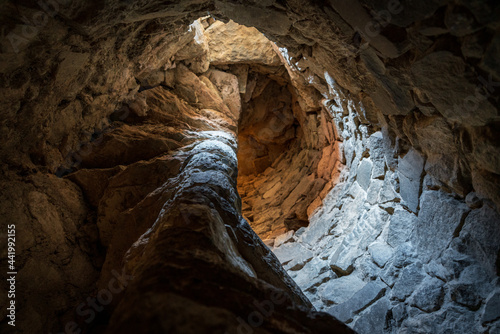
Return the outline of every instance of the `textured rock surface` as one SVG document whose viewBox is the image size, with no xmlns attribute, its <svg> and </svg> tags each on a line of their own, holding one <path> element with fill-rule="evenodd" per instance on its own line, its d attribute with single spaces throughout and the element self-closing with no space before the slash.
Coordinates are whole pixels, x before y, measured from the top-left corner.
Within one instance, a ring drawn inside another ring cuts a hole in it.
<svg viewBox="0 0 500 334">
<path fill-rule="evenodd" d="M 49 174 L 36 173 L 24 178 L 9 171 L 4 177 L 10 178 L 1 182 L 1 201 L 0 212 L 6 224 L 16 224 L 16 255 L 15 264 L 18 269 L 16 289 L 17 319 L 24 319 L 16 324 L 24 332 L 40 333 L 41 329 L 56 323 L 60 326 L 73 319 L 74 308 L 93 291 L 103 260 L 102 253 L 97 246 L 98 232 L 94 218 L 89 215 L 81 190 L 71 182 Z M 1 318 L 7 320 L 7 297 L 2 299 Z M 1 284 L 1 289 L 6 295 L 9 290 L 8 282 L 4 279 Z M 1 255 L 3 264 L 7 264 L 7 249 L 3 247 Z M 6 236 L 7 228 L 5 227 L 2 237 Z M 8 330 L 4 322 L 2 331 Z"/>
<path fill-rule="evenodd" d="M 361 333 L 386 332 L 465 333 L 498 331 L 500 327 L 495 309 L 498 280 L 500 181 L 498 4 L 486 1 L 382 2 L 363 0 L 349 2 L 269 1 L 182 1 L 173 3 L 151 0 L 132 3 L 75 0 L 71 1 L 3 1 L 1 14 L 0 69 L 1 210 L 4 224 L 18 223 L 18 300 L 19 332 L 60 331 L 72 318 L 92 332 L 105 330 L 112 313 L 109 331 L 199 333 L 244 330 L 258 323 L 260 332 L 335 332 L 336 322 L 326 314 L 314 312 L 272 254 L 239 217 L 240 204 L 236 189 L 236 133 L 240 127 L 240 152 L 245 152 L 245 134 L 259 139 L 247 153 L 254 174 L 246 172 L 239 183 L 244 214 L 270 246 L 280 234 L 294 230 L 293 237 L 278 238 L 276 254 L 287 254 L 289 272 L 320 311 L 340 304 L 351 305 L 350 325 Z M 228 19 L 258 29 L 278 45 L 272 47 L 284 63 L 281 67 L 265 42 L 260 57 L 254 57 L 263 35 L 242 40 L 252 52 L 240 52 L 233 38 L 223 50 L 233 59 L 211 69 L 233 74 L 225 92 L 206 74 L 210 64 L 210 41 L 205 32 L 220 30 L 229 36 L 242 27 L 214 25 L 213 17 Z M 75 308 L 89 297 L 99 297 L 123 265 L 136 276 L 122 296 L 116 296 L 89 326 Z M 257 128 L 237 122 L 238 90 L 244 114 L 263 115 Z M 376 296 L 354 297 L 373 281 L 386 285 Z M 277 311 L 260 321 L 256 314 L 270 300 Z M 2 333 L 8 330 L 2 298 Z M 404 280 L 411 268 L 421 280 Z M 288 291 L 285 299 L 270 298 L 280 291 Z M 289 255 L 284 250 L 292 248 L 303 252 Z M 385 318 L 384 327 L 372 318 Z M 244 64 L 232 64 L 244 55 Z"/>
<path fill-rule="evenodd" d="M 331 330 L 349 334 L 350 329 L 326 313 L 317 312 L 283 268 L 277 258 L 262 242 L 241 215 L 241 201 L 236 189 L 237 165 L 237 126 L 242 108 L 240 83 L 243 79 L 221 69 L 203 67 L 203 26 L 209 22 L 198 19 L 189 29 L 183 45 L 177 45 L 176 62 L 164 75 L 148 74 L 141 76 L 139 90 L 110 117 L 111 126 L 74 155 L 74 160 L 58 169 L 57 176 L 46 173 L 30 173 L 24 178 L 4 168 L 5 189 L 12 189 L 10 196 L 2 194 L 2 214 L 15 221 L 21 235 L 19 239 L 19 288 L 22 292 L 18 311 L 20 332 L 73 331 L 116 333 L 159 332 L 196 333 L 230 332 L 258 329 L 261 333 L 288 332 L 326 333 Z M 294 268 L 311 259 L 310 251 L 300 260 L 289 261 Z M 3 320 L 2 333 L 13 329 Z M 70 66 L 65 75 L 73 74 L 77 70 Z M 6 320 L 6 306 L 1 317 Z"/>
<path fill-rule="evenodd" d="M 339 109 L 337 124 L 344 128 L 343 151 L 347 163 L 333 189 L 324 198 L 322 207 L 310 217 L 310 224 L 292 242 L 275 246 L 273 250 L 278 254 L 285 249 L 301 249 L 296 255 L 296 260 L 309 251 L 314 254 L 308 262 L 297 267 L 285 267 L 317 308 L 331 313 L 360 333 L 436 332 L 445 333 L 451 330 L 458 333 L 486 331 L 489 327 L 493 332 L 497 317 L 494 308 L 498 286 L 498 261 L 499 245 L 496 241 L 500 232 L 500 217 L 494 203 L 479 197 L 474 193 L 463 196 L 450 192 L 448 185 L 423 172 L 426 162 L 423 156 L 412 148 L 400 155 L 397 147 L 392 146 L 385 130 L 372 133 L 355 122 L 360 113 L 349 107 L 349 114 L 344 119 Z M 287 261 L 293 261 L 293 257 L 288 253 Z"/>
<path fill-rule="evenodd" d="M 322 112 L 318 115 L 310 115 L 302 107 L 300 94 L 293 85 L 293 81 L 290 77 L 290 72 L 283 66 L 277 68 L 249 67 L 248 78 L 243 106 L 243 114 L 239 124 L 239 135 L 238 165 L 239 169 L 238 189 L 242 199 L 243 215 L 262 239 L 271 240 L 288 230 L 296 230 L 309 224 L 309 217 L 320 206 L 325 195 L 333 186 L 341 168 L 340 161 L 341 151 L 335 136 L 335 129 Z"/>
<path fill-rule="evenodd" d="M 300 102 L 303 109 L 317 110 L 332 80 L 361 104 L 360 121 L 387 127 L 396 135 L 427 155 L 426 171 L 438 177 L 455 191 L 464 195 L 473 187 L 483 196 L 492 198 L 498 203 L 497 190 L 500 170 L 498 159 L 488 160 L 487 156 L 498 156 L 497 133 L 498 63 L 494 62 L 497 42 L 493 23 L 498 7 L 491 3 L 455 4 L 448 11 L 445 3 L 434 3 L 421 10 L 406 1 L 387 4 L 358 1 L 350 8 L 336 3 L 324 7 L 294 2 L 279 5 L 272 2 L 242 4 L 222 1 L 210 1 L 191 7 L 187 3 L 171 4 L 165 7 L 152 0 L 147 6 L 122 6 L 114 2 L 107 4 L 58 4 L 54 10 L 68 21 L 62 20 L 52 12 L 46 16 L 39 5 L 26 3 L 20 10 L 6 2 L 3 14 L 6 38 L 2 41 L 2 73 L 6 88 L 2 92 L 5 149 L 2 158 L 13 165 L 42 165 L 54 171 L 72 150 L 108 126 L 102 121 L 117 104 L 133 97 L 137 89 L 137 83 L 167 76 L 165 72 L 176 62 L 184 62 L 197 72 L 207 67 L 206 54 L 211 41 L 200 32 L 221 29 L 229 38 L 239 29 L 232 25 L 211 27 L 207 20 L 192 25 L 190 30 L 163 26 L 164 22 L 174 23 L 176 17 L 196 19 L 209 11 L 212 15 L 232 18 L 236 22 L 255 27 L 287 49 L 283 55 L 289 62 L 288 68 L 298 71 L 292 79 L 302 98 Z M 23 16 L 42 21 L 39 29 L 33 29 L 19 18 Z M 267 44 L 262 49 L 272 65 L 277 63 Z M 19 155 L 8 154 L 25 140 L 29 142 Z M 15 117 L 23 120 L 22 130 L 12 131 Z M 258 49 L 263 38 L 243 40 Z M 445 39 L 463 38 L 452 46 Z M 66 117 L 49 117 L 53 112 Z M 435 21 L 425 21 L 434 14 Z M 461 21 L 469 23 L 458 29 Z M 54 72 L 53 80 L 45 74 Z M 38 69 L 29 73 L 28 68 Z"/>
<path fill-rule="evenodd" d="M 277 66 L 282 65 L 279 57 L 274 50 L 269 40 L 261 33 L 253 27 L 246 27 L 231 21 L 226 24 L 218 20 L 207 29 L 205 35 L 208 43 L 209 51 L 209 62 L 214 65 L 250 63 L 273 66 Z"/>
</svg>

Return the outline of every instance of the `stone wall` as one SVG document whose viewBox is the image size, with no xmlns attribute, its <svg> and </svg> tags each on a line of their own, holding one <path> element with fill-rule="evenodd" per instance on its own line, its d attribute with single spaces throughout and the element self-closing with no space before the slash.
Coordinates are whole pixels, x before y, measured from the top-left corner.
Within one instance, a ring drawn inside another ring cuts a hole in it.
<svg viewBox="0 0 500 334">
<path fill-rule="evenodd" d="M 295 230 L 309 224 L 309 216 L 315 208 L 321 205 L 321 201 L 335 183 L 335 178 L 340 164 L 339 157 L 340 150 L 335 135 L 334 125 L 321 108 L 319 100 L 314 108 L 303 109 L 304 104 L 294 85 L 286 68 L 282 65 L 272 72 L 267 74 L 260 73 L 256 77 L 256 84 L 252 85 L 252 77 L 246 87 L 255 86 L 254 92 L 249 100 L 243 104 L 242 117 L 239 123 L 238 144 L 238 161 L 239 167 L 238 188 L 242 201 L 242 214 L 267 245 L 271 245 L 275 237 L 289 230 Z M 271 50 L 276 54 L 277 50 Z"/>
<path fill-rule="evenodd" d="M 191 6 L 186 2 L 166 5 L 152 0 L 140 6 L 127 6 L 119 3 L 67 2 L 61 0 L 48 14 L 37 4 L 26 1 L 19 7 L 7 2 L 1 16 L 6 37 L 2 41 L 2 79 L 3 141 L 2 159 L 13 166 L 42 166 L 51 172 L 57 169 L 69 154 L 108 126 L 106 119 L 122 102 L 133 98 L 140 81 L 171 67 L 174 61 L 196 56 L 195 72 L 206 68 L 208 59 L 187 49 L 173 57 L 196 34 L 194 29 L 187 33 L 184 27 L 208 13 L 217 18 L 228 18 L 258 29 L 286 49 L 292 63 L 302 75 L 292 77 L 296 86 L 304 87 L 312 98 L 304 98 L 302 109 L 307 110 L 317 102 L 318 92 L 326 89 L 325 71 L 343 88 L 351 93 L 353 100 L 363 102 L 362 123 L 380 126 L 386 123 L 393 138 L 397 136 L 427 156 L 425 170 L 444 182 L 454 191 L 464 196 L 472 189 L 498 204 L 499 162 L 488 157 L 498 156 L 497 134 L 498 68 L 496 22 L 497 5 L 483 1 L 452 3 L 435 1 L 421 8 L 407 1 L 357 1 L 350 7 L 337 0 L 323 6 L 298 1 L 278 2 L 241 2 L 209 1 Z"/>
<path fill-rule="evenodd" d="M 112 314 L 110 330 L 136 329 L 136 310 L 158 305 L 141 315 L 168 320 L 144 323 L 153 332 L 169 328 L 178 332 L 220 331 L 244 325 L 237 321 L 258 310 L 254 301 L 269 301 L 274 292 L 288 291 L 285 304 L 276 306 L 277 313 L 264 321 L 263 331 L 331 332 L 338 324 L 330 316 L 315 312 L 272 255 L 239 217 L 235 153 L 238 101 L 224 86 L 243 90 L 241 74 L 227 77 L 224 73 L 237 69 L 211 68 L 210 38 L 200 33 L 218 18 L 256 27 L 278 45 L 290 86 L 295 116 L 304 136 L 284 156 L 248 186 L 259 193 L 264 181 L 280 178 L 295 216 L 285 217 L 280 227 L 295 230 L 268 242 L 314 304 L 348 322 L 361 332 L 380 327 L 385 315 L 385 331 L 438 332 L 498 329 L 498 218 L 500 174 L 498 126 L 498 5 L 487 1 L 434 1 L 423 4 L 410 1 L 330 1 L 326 3 L 295 1 L 181 1 L 167 4 L 156 0 L 136 2 L 61 1 L 5 1 L 0 14 L 3 38 L 0 42 L 1 192 L 2 232 L 10 222 L 19 225 L 19 317 L 27 333 L 64 328 L 81 302 L 87 311 L 87 297 L 103 297 L 112 290 L 118 292 L 88 327 L 96 331 L 105 328 Z M 290 166 L 304 164 L 307 168 L 298 170 L 299 188 L 284 182 Z M 222 272 L 221 276 L 204 277 L 203 291 L 196 290 L 204 273 Z M 182 327 L 195 314 L 199 329 Z M 167 318 L 158 313 L 161 306 L 165 312 L 179 310 L 178 316 Z M 271 66 L 278 64 L 275 56 L 258 59 Z M 308 230 L 297 228 L 307 219 L 310 223 Z M 132 271 L 139 280 L 126 281 Z M 273 209 L 265 200 L 259 208 Z M 2 312 L 2 331 L 8 328 Z M 209 15 L 205 22 L 193 20 Z M 2 248 L 2 264 L 7 256 Z M 86 326 L 84 317 L 77 325 Z"/>
<path fill-rule="evenodd" d="M 342 129 L 343 145 L 346 162 L 337 184 L 325 197 L 322 207 L 316 210 L 310 218 L 310 225 L 277 237 L 272 249 L 289 273 L 316 307 L 329 313 L 348 324 L 359 333 L 472 333 L 495 332 L 499 330 L 498 315 L 498 260 L 500 229 L 500 217 L 493 202 L 479 197 L 473 191 L 464 197 L 450 191 L 448 187 L 424 171 L 425 157 L 413 148 L 405 149 L 392 142 L 385 128 L 375 131 L 359 123 L 360 107 L 350 101 L 342 108 L 328 108 L 337 125 Z"/>
<path fill-rule="evenodd" d="M 187 53 L 197 56 L 176 61 L 168 70 L 161 69 L 140 77 L 136 93 L 122 104 L 108 119 L 110 126 L 76 152 L 57 169 L 55 175 L 33 171 L 34 175 L 17 175 L 8 169 L 3 171 L 14 180 L 5 183 L 11 190 L 12 199 L 4 195 L 1 212 L 18 227 L 18 270 L 17 327 L 8 326 L 6 306 L 0 324 L 2 332 L 38 333 L 49 332 L 163 333 L 167 331 L 181 333 L 248 332 L 321 333 L 333 330 L 342 333 L 353 333 L 350 329 L 327 313 L 317 312 L 273 254 L 256 235 L 241 215 L 241 199 L 236 189 L 237 167 L 237 131 L 242 107 L 240 82 L 246 86 L 247 82 L 231 72 L 248 65 L 249 60 L 227 56 L 226 62 L 233 65 L 222 70 L 224 62 L 206 48 L 224 29 L 215 35 L 209 27 L 222 28 L 206 19 L 194 21 L 187 32 L 191 38 L 176 46 L 181 59 Z M 247 34 L 246 48 L 255 49 L 259 44 L 251 37 L 263 36 L 255 30 Z M 216 68 L 202 63 L 213 58 L 219 59 Z M 269 47 L 272 58 L 280 60 L 274 49 Z M 15 209 L 16 200 L 22 204 Z"/>
<path fill-rule="evenodd" d="M 6 295 L 2 297 L 0 318 L 3 320 L 0 326 L 2 332 L 19 333 L 39 333 L 45 323 L 63 323 L 74 318 L 74 308 L 95 290 L 95 284 L 104 259 L 99 244 L 99 233 L 93 217 L 79 187 L 70 181 L 62 179 L 50 174 L 36 173 L 29 175 L 5 171 L 1 182 L 0 209 L 3 230 L 1 236 L 7 240 L 7 224 L 15 226 L 16 256 L 13 263 L 17 272 L 15 289 L 16 313 L 17 320 L 15 328 L 7 325 L 9 311 L 7 309 L 9 301 L 7 295 L 10 285 L 5 276 L 7 271 L 7 251 L 6 242 L 2 243 L 1 260 L 4 278 L 0 284 L 1 291 Z"/>
</svg>

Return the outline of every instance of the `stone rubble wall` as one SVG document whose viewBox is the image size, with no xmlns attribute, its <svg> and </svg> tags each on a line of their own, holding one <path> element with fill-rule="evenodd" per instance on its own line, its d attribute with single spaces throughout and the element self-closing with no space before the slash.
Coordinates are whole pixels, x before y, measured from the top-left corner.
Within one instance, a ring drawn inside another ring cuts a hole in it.
<svg viewBox="0 0 500 334">
<path fill-rule="evenodd" d="M 241 200 L 236 188 L 237 168 L 237 126 L 241 108 L 239 80 L 236 75 L 209 67 L 202 73 L 195 73 L 202 65 L 190 59 L 177 61 L 169 68 L 140 77 L 138 90 L 110 116 L 108 128 L 74 155 L 77 161 L 67 161 L 54 175 L 39 172 L 24 178 L 5 168 L 6 175 L 13 179 L 2 183 L 10 187 L 11 198 L 2 194 L 1 212 L 19 227 L 19 287 L 18 326 L 12 329 L 4 320 L 0 324 L 1 333 L 36 333 L 80 330 L 85 333 L 103 332 L 108 333 L 199 333 L 257 331 L 264 333 L 325 333 L 333 330 L 340 333 L 353 333 L 350 329 L 327 313 L 317 312 L 276 258 L 241 216 Z M 196 37 L 203 23 L 196 21 L 190 39 L 176 46 L 182 56 L 186 48 L 195 54 L 204 47 Z M 16 200 L 22 203 L 14 210 Z M 268 48 L 276 58 L 275 50 Z"/>
<path fill-rule="evenodd" d="M 168 331 L 183 333 L 211 333 L 215 330 L 229 332 L 258 329 L 261 333 L 286 332 L 319 333 L 332 330 L 342 333 L 351 332 L 345 325 L 326 313 L 317 312 L 279 263 L 277 259 L 251 229 L 241 215 L 241 201 L 236 189 L 237 165 L 237 146 L 235 126 L 240 110 L 231 107 L 235 105 L 234 96 L 216 88 L 222 79 L 237 83 L 237 77 L 232 74 L 212 69 L 198 76 L 180 62 L 175 69 L 173 90 L 160 86 L 139 93 L 147 105 L 146 113 L 134 113 L 121 127 L 155 133 L 157 125 L 168 126 L 169 118 L 176 110 L 179 114 L 174 120 L 183 122 L 175 127 L 175 132 L 164 131 L 161 135 L 178 143 L 178 148 L 165 148 L 164 153 L 147 161 L 140 161 L 130 165 L 110 181 L 128 172 L 128 177 L 121 178 L 132 182 L 141 189 L 106 190 L 99 202 L 99 226 L 102 240 L 109 247 L 98 285 L 102 286 L 108 281 L 110 269 L 122 264 L 127 274 L 133 277 L 125 292 L 112 306 L 106 333 L 161 333 Z M 141 169 L 142 173 L 130 176 L 137 164 L 158 164 L 165 164 L 159 172 L 164 180 L 150 181 L 152 166 Z M 114 132 L 122 140 L 132 139 L 126 149 L 131 151 L 135 138 L 118 129 Z M 67 177 L 78 179 L 79 174 L 102 174 L 102 169 L 81 170 Z M 148 189 L 144 187 L 152 182 L 156 187 Z M 146 136 L 154 142 L 156 136 Z M 137 199 L 129 198 L 131 192 Z"/>
<path fill-rule="evenodd" d="M 497 277 L 483 284 L 479 279 L 491 278 L 491 262 L 497 262 L 497 219 L 489 200 L 500 206 L 500 175 L 498 127 L 498 82 L 500 78 L 498 44 L 498 4 L 490 1 L 433 1 L 425 4 L 412 1 L 331 1 L 327 4 L 307 1 L 219 1 L 167 3 L 155 0 L 126 4 L 120 1 L 61 1 L 47 15 L 37 2 L 4 2 L 0 14 L 3 36 L 0 42 L 0 72 L 1 212 L 6 214 L 1 227 L 12 221 L 34 234 L 34 244 L 28 231 L 21 245 L 19 283 L 27 297 L 42 301 L 18 312 L 29 320 L 25 333 L 53 327 L 54 315 L 59 315 L 57 330 L 71 318 L 72 304 L 84 300 L 101 264 L 98 258 L 104 254 L 94 226 L 99 225 L 109 255 L 107 268 L 112 268 L 135 240 L 152 226 L 165 201 L 156 201 L 154 189 L 182 167 L 173 158 L 166 161 L 154 158 L 200 139 L 191 134 L 180 135 L 176 129 L 196 128 L 200 125 L 181 116 L 192 111 L 176 99 L 190 101 L 196 109 L 217 126 L 235 131 L 230 107 L 214 97 L 212 89 L 191 93 L 202 82 L 211 87 L 210 79 L 196 76 L 207 68 L 206 42 L 187 28 L 195 19 L 209 15 L 255 27 L 279 45 L 290 66 L 289 74 L 301 97 L 301 108 L 314 116 L 319 101 L 333 114 L 351 118 L 351 126 L 334 115 L 348 168 L 340 178 L 342 182 L 323 202 L 337 197 L 332 214 L 345 213 L 343 220 L 317 219 L 327 224 L 339 224 L 333 235 L 318 233 L 318 239 L 334 238 L 345 245 L 359 245 L 353 249 L 337 246 L 326 258 L 316 257 L 308 262 L 314 275 L 336 283 L 344 277 L 359 277 L 344 284 L 359 286 L 359 295 L 338 297 L 337 305 L 349 300 L 341 317 L 357 318 L 350 324 L 369 329 L 362 323 L 388 315 L 387 328 L 405 326 L 407 332 L 440 332 L 451 326 L 458 333 L 471 324 L 498 331 L 498 295 L 490 287 Z M 300 243 L 301 258 L 282 261 L 297 271 L 311 254 L 322 250 L 320 241 L 315 245 Z M 129 125 L 137 118 L 145 117 L 151 105 L 166 99 L 165 112 L 152 113 L 153 125 Z M 379 139 L 381 131 L 385 149 L 384 165 L 383 179 L 380 160 L 364 141 Z M 95 169 L 88 177 L 81 171 L 80 191 L 67 179 L 54 178 L 80 168 Z M 124 219 L 126 234 L 121 245 L 110 232 L 121 220 L 113 221 L 113 209 Z M 369 283 L 357 260 L 368 259 L 372 270 L 389 271 Z M 410 282 L 437 301 L 435 307 L 410 292 L 402 282 Z M 383 229 L 384 220 L 394 231 L 380 234 L 371 248 L 373 235 L 363 236 L 365 229 Z M 150 89 L 160 85 L 171 88 L 184 74 L 190 79 L 178 83 L 174 96 Z M 356 111 L 356 118 L 337 97 L 342 89 Z M 129 109 L 132 114 L 127 123 L 114 128 Z M 317 306 L 321 306 L 301 280 L 296 279 Z M 103 197 L 111 209 L 95 207 Z M 322 228 L 312 218 L 309 230 Z M 313 217 L 324 217 L 328 204 Z M 396 247 L 398 237 L 409 240 Z M 335 290 L 338 295 L 356 288 Z M 133 146 L 141 155 L 128 154 Z M 180 60 L 187 68 L 175 69 Z M 32 22 L 43 14 L 47 20 Z M 357 220 L 366 213 L 371 220 Z M 188 55 L 196 55 L 196 59 L 182 59 Z M 215 117 L 212 110 L 226 114 Z M 370 311 L 375 315 L 361 320 Z M 274 242 L 278 250 L 283 240 Z M 29 203 L 40 203 L 34 210 Z M 377 265 L 370 262 L 374 253 Z M 55 286 L 64 286 L 54 294 Z"/>
<path fill-rule="evenodd" d="M 321 205 L 321 201 L 335 183 L 341 162 L 339 158 L 340 152 L 333 124 L 318 102 L 315 109 L 302 109 L 301 105 L 303 101 L 293 85 L 285 68 L 281 66 L 277 71 L 282 73 L 281 79 L 271 80 L 260 73 L 257 77 L 257 85 L 261 85 L 261 81 L 267 80 L 264 91 L 258 95 L 254 93 L 249 101 L 243 104 L 243 113 L 239 125 L 238 139 L 239 143 L 238 156 L 239 173 L 238 178 L 238 190 L 242 199 L 242 213 L 252 227 L 267 244 L 271 246 L 275 237 L 289 230 L 295 230 L 309 224 L 309 217 L 313 210 Z M 251 81 L 246 86 L 251 86 Z"/>
<path fill-rule="evenodd" d="M 268 168 L 263 173 L 239 178 L 239 191 L 242 198 L 242 213 L 255 231 L 264 241 L 271 248 L 277 236 L 289 231 L 294 231 L 303 226 L 309 226 L 309 218 L 313 211 L 322 204 L 323 199 L 332 188 L 339 174 L 340 162 L 335 163 L 335 146 L 331 145 L 325 147 L 322 155 L 320 151 L 311 149 L 300 149 L 293 147 L 283 154 Z M 323 171 L 324 175 L 318 175 L 318 170 Z"/>
<path fill-rule="evenodd" d="M 298 79 L 293 77 L 294 72 L 288 68 L 278 48 L 263 35 L 254 28 L 249 28 L 230 21 L 226 24 L 216 21 L 202 33 L 208 41 L 208 54 L 215 71 L 227 71 L 237 76 L 241 101 L 233 104 L 241 105 L 242 111 L 238 126 L 238 190 L 242 200 L 242 214 L 249 222 L 253 230 L 263 239 L 266 244 L 271 245 L 275 237 L 289 230 L 294 230 L 309 224 L 308 218 L 314 209 L 321 205 L 322 199 L 334 185 L 340 164 L 339 157 L 340 150 L 335 137 L 335 128 L 331 119 L 321 107 L 321 94 L 314 88 L 301 85 L 301 91 L 297 90 Z M 235 92 L 234 81 L 225 80 L 218 88 Z M 240 100 L 232 96 L 233 100 Z"/>
<path fill-rule="evenodd" d="M 417 6 L 411 1 L 379 1 L 355 0 L 350 7 L 338 1 L 322 6 L 308 2 L 288 1 L 284 4 L 274 1 L 257 2 L 209 1 L 190 6 L 188 2 L 165 4 L 159 1 L 150 0 L 135 6 L 127 6 L 119 2 L 77 1 L 60 4 L 40 27 L 32 28 L 21 18 L 35 18 L 44 13 L 37 4 L 24 3 L 19 7 L 8 1 L 1 15 L 7 37 L 1 40 L 2 106 L 2 160 L 14 167 L 31 169 L 39 166 L 52 173 L 62 165 L 72 166 L 67 160 L 75 150 L 109 127 L 107 117 L 123 103 L 132 100 L 141 86 L 147 86 L 150 79 L 168 82 L 168 69 L 188 55 L 196 57 L 189 65 L 196 74 L 208 67 L 207 39 L 199 39 L 187 46 L 197 34 L 196 29 L 186 32 L 185 27 L 200 17 L 209 15 L 257 28 L 286 51 L 287 56 L 302 75 L 293 85 L 308 90 L 303 96 L 302 109 L 307 110 L 317 102 L 317 92 L 328 88 L 324 76 L 325 71 L 341 87 L 350 93 L 356 103 L 363 102 L 361 124 L 380 126 L 387 125 L 391 138 L 399 137 L 426 156 L 425 170 L 463 197 L 472 190 L 499 205 L 500 168 L 498 138 L 498 35 L 495 24 L 499 8 L 497 4 L 485 1 L 469 2 L 436 1 L 424 6 Z"/>
<path fill-rule="evenodd" d="M 342 108 L 328 109 L 340 130 L 346 163 L 340 174 L 338 182 L 322 201 L 322 205 L 310 216 L 310 225 L 276 237 L 272 250 L 317 309 L 328 312 L 360 333 L 495 333 L 500 330 L 500 315 L 498 306 L 500 291 L 498 256 L 500 249 L 500 217 L 493 202 L 479 197 L 474 191 L 463 197 L 450 191 L 446 185 L 425 172 L 426 157 L 412 148 L 402 149 L 389 137 L 386 127 L 374 132 L 369 127 L 359 124 L 359 107 L 351 101 Z"/>
</svg>

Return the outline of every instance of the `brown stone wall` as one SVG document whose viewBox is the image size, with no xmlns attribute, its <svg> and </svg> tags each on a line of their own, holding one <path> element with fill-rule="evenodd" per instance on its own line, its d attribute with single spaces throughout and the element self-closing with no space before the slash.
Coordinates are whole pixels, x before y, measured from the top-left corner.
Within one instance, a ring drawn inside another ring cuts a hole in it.
<svg viewBox="0 0 500 334">
<path fill-rule="evenodd" d="M 211 332 L 238 328 L 237 315 L 244 318 L 256 309 L 252 301 L 268 299 L 275 288 L 288 293 L 286 305 L 299 305 L 291 311 L 283 307 L 263 323 L 262 331 L 329 332 L 338 324 L 329 316 L 312 312 L 307 300 L 239 215 L 240 206 L 236 188 L 237 91 L 243 90 L 242 72 L 228 67 L 210 68 L 209 41 L 198 33 L 220 18 L 257 28 L 277 44 L 286 70 L 272 80 L 287 77 L 297 133 L 287 152 L 262 164 L 262 173 L 246 180 L 243 192 L 259 199 L 251 205 L 254 223 L 263 209 L 269 217 L 280 216 L 278 228 L 293 229 L 311 216 L 333 182 L 348 182 L 341 194 L 362 208 L 371 178 L 381 181 L 378 147 L 383 147 L 383 178 L 395 192 L 391 200 L 405 206 L 401 211 L 378 205 L 358 212 L 378 216 L 418 213 L 416 250 L 425 253 L 427 238 L 432 246 L 448 242 L 451 248 L 443 249 L 444 266 L 455 272 L 445 278 L 453 308 L 433 316 L 459 319 L 443 330 L 458 328 L 461 322 L 498 330 L 494 284 L 498 245 L 490 241 L 497 231 L 500 173 L 498 126 L 498 17 L 499 5 L 485 1 L 433 1 L 419 4 L 411 1 L 331 1 L 327 3 L 296 1 L 180 1 L 168 4 L 154 0 L 131 2 L 59 1 L 4 1 L 1 5 L 2 38 L 0 42 L 0 137 L 2 234 L 9 223 L 18 225 L 18 318 L 26 333 L 61 329 L 73 316 L 77 306 L 106 289 L 123 266 L 136 277 L 122 297 L 117 295 L 89 326 L 105 328 L 113 308 L 110 331 L 121 330 L 141 315 L 162 318 L 159 310 L 180 312 L 163 323 L 142 319 L 152 332 L 170 329 L 187 333 L 185 318 L 195 312 L 195 324 Z M 375 316 L 390 308 L 396 329 L 405 318 L 409 329 L 435 321 L 423 307 L 404 309 L 388 307 L 384 300 L 369 312 Z M 465 274 L 485 265 L 479 254 L 487 254 L 491 277 L 480 291 L 471 291 L 476 282 Z M 331 252 L 328 265 L 337 275 L 351 272 L 349 260 L 357 256 L 350 253 L 336 262 L 343 250 Z M 405 278 L 423 273 L 419 263 L 394 264 Z M 423 203 L 450 203 L 449 225 L 439 217 L 441 206 L 423 208 Z M 474 250 L 467 270 L 450 265 L 464 254 L 464 249 Z M 301 269 L 310 254 L 299 247 L 303 258 L 294 253 L 290 268 Z M 364 229 L 353 224 L 335 230 L 332 239 Z M 388 288 L 375 279 L 361 299 Z M 268 198 L 282 199 L 279 210 L 290 208 L 294 215 L 282 217 Z M 277 179 L 287 187 L 277 197 L 268 186 Z M 211 272 L 203 281 L 208 288 L 196 291 L 202 273 Z M 209 145 L 208 154 L 196 155 L 198 145 Z M 403 285 L 394 294 L 401 301 L 407 297 Z M 276 66 L 275 56 L 259 59 L 269 66 Z M 212 17 L 187 29 L 194 20 L 207 15 Z M 411 248 L 401 248 L 401 258 L 411 257 Z M 292 181 L 285 178 L 291 166 L 296 166 Z M 484 246 L 471 248 L 469 235 Z M 334 216 L 336 202 L 323 209 Z M 182 214 L 185 206 L 193 207 L 193 216 Z M 345 173 L 329 156 L 347 166 Z M 430 257 L 424 254 L 423 265 L 432 265 Z M 227 290 L 227 299 L 212 291 Z M 2 330 L 8 326 L 2 310 Z M 76 324 L 88 327 L 83 316 Z M 2 248 L 2 264 L 8 259 Z M 264 223 L 262 233 L 272 230 Z M 226 131 L 229 137 L 211 131 Z M 367 274 L 365 281 L 379 276 Z M 426 267 L 426 276 L 435 269 Z"/>
</svg>

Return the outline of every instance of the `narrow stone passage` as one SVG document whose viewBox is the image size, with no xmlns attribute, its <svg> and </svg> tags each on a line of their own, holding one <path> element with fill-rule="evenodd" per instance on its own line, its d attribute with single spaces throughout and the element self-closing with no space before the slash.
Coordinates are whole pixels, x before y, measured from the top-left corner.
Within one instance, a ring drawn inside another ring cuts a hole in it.
<svg viewBox="0 0 500 334">
<path fill-rule="evenodd" d="M 2 239 L 15 227 L 15 250 L 1 246 L 0 267 L 15 266 L 15 285 L 5 279 L 0 281 L 2 293 L 15 286 L 15 297 L 0 298 L 0 333 L 269 333 L 498 333 L 500 329 L 500 178 L 498 4 L 488 1 L 446 1 L 418 4 L 408 1 L 377 2 L 361 0 L 346 2 L 209 0 L 205 1 L 23 1 L 2 3 L 0 51 L 0 210 Z"/>
<path fill-rule="evenodd" d="M 256 233 L 271 247 L 275 237 L 289 231 L 296 230 L 309 224 L 309 217 L 314 210 L 321 205 L 322 200 L 333 186 L 332 180 L 340 170 L 339 149 L 335 139 L 335 130 L 318 101 L 312 106 L 307 106 L 291 81 L 289 73 L 283 63 L 278 68 L 268 68 L 266 73 L 256 71 L 262 71 L 262 67 L 249 69 L 250 78 L 247 85 L 239 127 L 238 140 L 239 144 L 238 155 L 238 189 L 242 199 L 242 212 Z M 271 52 L 277 52 L 276 48 Z"/>
</svg>

